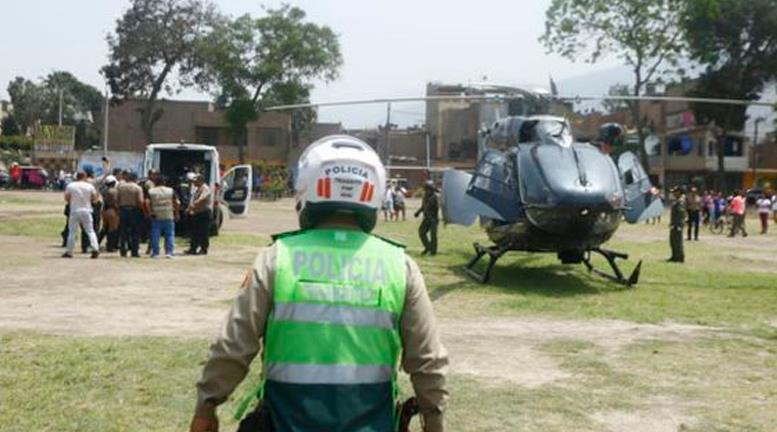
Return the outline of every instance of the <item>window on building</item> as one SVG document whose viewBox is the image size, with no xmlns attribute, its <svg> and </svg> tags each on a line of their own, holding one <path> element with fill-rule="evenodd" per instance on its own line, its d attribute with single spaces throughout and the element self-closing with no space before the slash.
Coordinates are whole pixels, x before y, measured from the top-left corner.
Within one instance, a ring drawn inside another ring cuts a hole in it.
<svg viewBox="0 0 777 432">
<path fill-rule="evenodd" d="M 195 131 L 196 141 L 199 144 L 203 144 L 213 146 L 217 146 L 219 143 L 219 128 L 213 127 L 196 127 Z"/>
<path fill-rule="evenodd" d="M 743 156 L 743 148 L 742 139 L 738 137 L 726 136 L 725 139 L 724 156 L 729 157 L 739 157 Z"/>
<path fill-rule="evenodd" d="M 279 146 L 283 145 L 283 143 L 285 136 L 284 130 L 280 128 L 258 128 L 258 137 L 259 145 L 264 146 L 272 147 Z"/>
</svg>

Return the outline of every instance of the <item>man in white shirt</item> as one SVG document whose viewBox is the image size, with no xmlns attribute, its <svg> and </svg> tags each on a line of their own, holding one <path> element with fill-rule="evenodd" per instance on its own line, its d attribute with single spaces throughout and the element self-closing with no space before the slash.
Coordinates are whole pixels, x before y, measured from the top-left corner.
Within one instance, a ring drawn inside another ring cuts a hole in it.
<svg viewBox="0 0 777 432">
<path fill-rule="evenodd" d="M 76 177 L 76 181 L 69 184 L 65 191 L 65 199 L 69 206 L 70 210 L 69 215 L 67 248 L 66 252 L 62 255 L 65 258 L 72 258 L 75 245 L 75 239 L 79 224 L 88 237 L 92 249 L 91 258 L 97 258 L 99 255 L 99 248 L 96 234 L 94 230 L 92 215 L 93 210 L 92 204 L 98 200 L 99 196 L 96 190 L 92 184 L 86 181 L 86 174 L 83 172 L 79 172 Z"/>
</svg>

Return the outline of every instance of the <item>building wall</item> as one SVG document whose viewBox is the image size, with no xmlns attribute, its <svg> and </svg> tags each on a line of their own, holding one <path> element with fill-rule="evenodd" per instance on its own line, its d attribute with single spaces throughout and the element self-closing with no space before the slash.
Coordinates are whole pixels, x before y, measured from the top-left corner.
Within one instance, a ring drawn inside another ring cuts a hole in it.
<svg viewBox="0 0 777 432">
<path fill-rule="evenodd" d="M 182 142 L 215 145 L 219 150 L 222 162 L 228 166 L 238 162 L 238 148 L 234 143 L 233 137 L 221 111 L 216 110 L 207 102 L 172 101 L 164 100 L 157 103 L 164 113 L 153 129 L 153 141 L 159 143 L 175 143 Z M 247 125 L 246 160 L 251 162 L 268 161 L 286 164 L 291 145 L 291 122 L 289 113 L 262 113 L 258 120 Z M 146 145 L 140 125 L 140 110 L 143 106 L 143 100 L 130 100 L 111 107 L 109 114 L 109 149 L 114 150 L 142 152 Z"/>
</svg>

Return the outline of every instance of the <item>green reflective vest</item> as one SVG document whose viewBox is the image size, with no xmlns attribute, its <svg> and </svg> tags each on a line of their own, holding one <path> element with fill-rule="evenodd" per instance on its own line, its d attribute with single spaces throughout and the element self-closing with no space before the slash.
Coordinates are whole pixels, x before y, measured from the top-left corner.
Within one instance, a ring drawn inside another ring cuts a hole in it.
<svg viewBox="0 0 777 432">
<path fill-rule="evenodd" d="M 406 285 L 406 268 L 403 248 L 380 238 L 358 231 L 329 229 L 321 230 L 316 229 L 283 235 L 277 239 L 277 260 L 273 296 L 273 308 L 267 323 L 264 354 L 264 402 L 270 414 L 275 430 L 280 432 L 363 431 L 390 431 L 395 428 L 394 403 L 396 396 L 396 376 L 401 348 L 399 321 L 403 309 Z"/>
</svg>

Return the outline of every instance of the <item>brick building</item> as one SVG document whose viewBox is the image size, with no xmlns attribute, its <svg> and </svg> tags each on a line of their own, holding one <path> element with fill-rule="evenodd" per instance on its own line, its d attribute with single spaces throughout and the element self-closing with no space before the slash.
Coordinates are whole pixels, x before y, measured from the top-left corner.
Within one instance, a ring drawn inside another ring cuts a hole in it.
<svg viewBox="0 0 777 432">
<path fill-rule="evenodd" d="M 207 102 L 160 100 L 156 105 L 163 113 L 153 130 L 154 143 L 175 143 L 182 142 L 212 145 L 218 148 L 222 162 L 226 167 L 238 163 L 238 149 L 234 142 L 223 112 L 214 108 L 213 104 Z M 288 113 L 276 112 L 262 113 L 258 120 L 247 124 L 247 142 L 245 153 L 247 163 L 260 163 L 267 162 L 287 165 L 291 151 L 291 118 Z M 140 110 L 143 106 L 143 100 L 129 100 L 117 105 L 111 106 L 109 114 L 109 150 L 142 152 L 146 145 L 140 125 Z"/>
<path fill-rule="evenodd" d="M 724 139 L 719 139 L 719 132 L 713 125 L 703 124 L 697 121 L 689 103 L 685 102 L 662 102 L 644 101 L 641 108 L 645 119 L 658 140 L 659 145 L 649 149 L 650 171 L 666 189 L 676 186 L 694 182 L 705 188 L 721 187 L 727 191 L 745 187 L 745 175 L 749 171 L 752 145 L 751 140 L 746 137 L 743 131 L 727 131 Z M 694 81 L 688 80 L 667 87 L 665 96 L 684 96 L 694 86 Z M 718 159 L 718 148 L 720 144 L 724 145 L 725 185 L 717 185 Z"/>
</svg>

